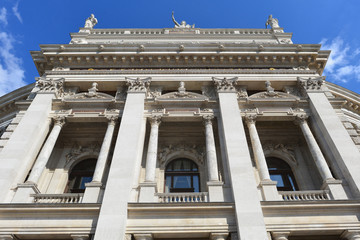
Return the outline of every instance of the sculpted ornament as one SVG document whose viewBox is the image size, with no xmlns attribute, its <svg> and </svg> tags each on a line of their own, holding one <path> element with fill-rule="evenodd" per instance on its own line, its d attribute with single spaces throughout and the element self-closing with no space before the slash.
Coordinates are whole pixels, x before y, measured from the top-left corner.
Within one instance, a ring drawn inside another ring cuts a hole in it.
<svg viewBox="0 0 360 240">
<path fill-rule="evenodd" d="M 266 27 L 266 29 L 269 24 L 271 28 L 271 29 L 276 28 L 280 28 L 278 21 L 278 19 L 272 17 L 272 15 L 269 15 L 269 16 L 265 24 Z"/>
<path fill-rule="evenodd" d="M 55 116 L 54 118 L 53 116 L 54 125 L 58 125 L 62 127 L 63 127 L 63 126 L 66 122 L 66 118 L 63 116 Z"/>
<path fill-rule="evenodd" d="M 151 81 L 151 77 L 145 78 L 142 79 L 138 77 L 139 78 L 130 78 L 126 77 L 126 83 L 128 87 L 128 92 L 146 92 L 149 88 Z"/>
<path fill-rule="evenodd" d="M 229 78 L 223 77 L 225 78 L 220 78 L 212 77 L 213 81 L 217 89 L 217 91 L 236 91 L 235 86 L 238 79 L 238 77 Z"/>
<path fill-rule="evenodd" d="M 271 155 L 273 153 L 277 151 L 280 155 L 284 155 L 285 156 L 292 161 L 292 162 L 297 163 L 295 153 L 295 149 L 296 145 L 290 144 L 284 144 L 272 143 L 268 142 L 263 145 L 263 151 L 266 152 L 267 155 Z"/>
<path fill-rule="evenodd" d="M 85 21 L 85 23 L 84 28 L 88 28 L 92 29 L 98 22 L 98 21 L 94 16 L 94 14 L 91 14 L 90 17 L 88 17 Z"/>
<path fill-rule="evenodd" d="M 191 28 L 195 28 L 195 24 L 192 25 L 192 26 L 186 23 L 186 21 L 181 21 L 181 24 L 180 24 L 175 20 L 174 16 L 174 12 L 172 12 L 172 19 L 175 24 L 174 28 L 189 28 L 187 29 Z"/>
<path fill-rule="evenodd" d="M 319 77 L 312 78 L 310 77 L 308 78 L 298 77 L 298 84 L 306 90 L 321 90 L 322 87 L 325 81 L 325 77 L 321 76 Z"/>
<path fill-rule="evenodd" d="M 161 165 L 164 166 L 167 160 L 169 160 L 172 156 L 170 155 L 174 154 L 174 156 L 180 155 L 186 153 L 196 159 L 196 161 L 200 163 L 200 164 L 204 164 L 205 151 L 205 147 L 204 146 L 200 146 L 193 144 L 194 145 L 188 144 L 179 144 L 173 145 L 169 144 L 171 145 L 163 145 L 159 147 L 158 157 Z"/>
<path fill-rule="evenodd" d="M 95 142 L 93 144 L 92 142 L 89 146 L 85 147 L 81 146 L 76 143 L 73 146 L 69 153 L 65 156 L 66 160 L 66 164 L 67 163 L 74 161 L 79 157 L 84 154 L 93 155 L 98 155 L 99 151 L 100 151 L 100 147 L 99 143 Z"/>
<path fill-rule="evenodd" d="M 51 79 L 46 79 L 45 77 L 41 77 L 36 79 L 36 83 L 35 87 L 39 89 L 39 92 L 53 92 L 58 96 L 62 96 L 64 93 L 64 78 L 56 79 L 57 80 Z"/>
</svg>

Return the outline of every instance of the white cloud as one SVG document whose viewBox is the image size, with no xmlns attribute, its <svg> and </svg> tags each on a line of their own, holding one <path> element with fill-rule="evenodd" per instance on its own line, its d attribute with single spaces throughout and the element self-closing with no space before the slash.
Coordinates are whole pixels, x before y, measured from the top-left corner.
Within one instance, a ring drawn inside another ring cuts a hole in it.
<svg viewBox="0 0 360 240">
<path fill-rule="evenodd" d="M 0 96 L 1 96 L 7 93 L 25 85 L 24 77 L 24 71 L 21 66 L 22 62 L 20 58 L 16 57 L 13 52 L 15 40 L 11 35 L 5 32 L 0 32 Z"/>
<path fill-rule="evenodd" d="M 6 26 L 8 24 L 7 19 L 7 11 L 5 7 L 2 7 L 0 10 L 0 22 L 4 24 Z"/>
<path fill-rule="evenodd" d="M 22 24 L 22 18 L 18 10 L 18 8 L 19 2 L 17 2 L 12 9 L 13 13 Z"/>
<path fill-rule="evenodd" d="M 352 47 L 348 44 L 346 44 L 342 38 L 338 36 L 330 42 L 328 42 L 328 39 L 322 39 L 320 43 L 322 45 L 322 49 L 331 50 L 331 53 L 325 68 L 325 74 L 327 74 L 329 79 L 337 82 L 341 82 L 345 83 L 354 79 L 356 80 L 360 80 L 360 56 L 359 58 L 360 49 Z"/>
</svg>

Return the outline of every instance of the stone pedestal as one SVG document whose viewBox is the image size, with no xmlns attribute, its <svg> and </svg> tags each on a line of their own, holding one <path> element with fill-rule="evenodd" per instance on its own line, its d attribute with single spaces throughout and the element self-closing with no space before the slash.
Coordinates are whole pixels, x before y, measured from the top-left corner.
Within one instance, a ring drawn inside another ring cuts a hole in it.
<svg viewBox="0 0 360 240">
<path fill-rule="evenodd" d="M 156 186 L 157 188 L 157 186 L 156 182 L 146 182 L 139 184 L 140 189 L 139 198 L 139 202 L 157 202 L 157 198 L 155 195 L 155 194 L 157 191 Z"/>
<path fill-rule="evenodd" d="M 261 187 L 263 198 L 266 201 L 279 201 L 283 200 L 281 196 L 278 192 L 277 187 L 276 188 L 277 183 L 276 181 L 268 180 L 262 180 L 259 185 Z"/>
<path fill-rule="evenodd" d="M 217 181 L 211 181 L 207 182 L 209 197 L 209 202 L 224 202 L 223 184 L 223 182 Z"/>
<path fill-rule="evenodd" d="M 90 183 L 86 183 L 85 186 L 86 187 L 82 201 L 82 203 L 99 203 L 100 201 L 100 197 L 103 186 L 104 185 L 100 182 L 88 182 Z"/>
<path fill-rule="evenodd" d="M 329 179 L 325 181 L 324 182 L 321 188 L 321 189 L 325 190 L 329 190 L 331 195 L 332 199 L 337 200 L 344 200 L 349 198 L 347 196 L 342 185 L 342 181 L 340 180 L 333 179 Z"/>
<path fill-rule="evenodd" d="M 34 201 L 34 197 L 31 196 L 31 194 L 39 194 L 40 192 L 35 183 L 25 183 L 21 184 L 18 184 L 16 192 L 13 199 L 12 198 L 12 203 L 33 203 Z"/>
</svg>

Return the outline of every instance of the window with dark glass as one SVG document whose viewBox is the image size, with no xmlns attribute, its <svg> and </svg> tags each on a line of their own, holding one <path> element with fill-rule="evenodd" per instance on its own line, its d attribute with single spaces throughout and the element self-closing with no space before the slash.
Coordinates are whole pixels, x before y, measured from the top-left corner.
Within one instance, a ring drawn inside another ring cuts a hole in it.
<svg viewBox="0 0 360 240">
<path fill-rule="evenodd" d="M 268 167 L 271 180 L 276 181 L 277 181 L 277 189 L 281 191 L 294 191 L 298 190 L 298 188 L 293 174 L 290 166 L 284 161 L 278 158 L 272 157 L 267 157 L 266 159 Z"/>
<path fill-rule="evenodd" d="M 83 193 L 85 190 L 85 183 L 91 182 L 92 180 L 96 164 L 96 159 L 88 159 L 82 161 L 76 165 L 74 167 L 71 172 L 69 176 L 68 187 L 68 191 L 72 193 Z"/>
<path fill-rule="evenodd" d="M 197 165 L 192 161 L 188 159 L 182 158 L 181 159 L 177 159 L 170 162 L 167 166 L 165 172 L 165 192 L 170 192 L 174 193 L 179 192 L 200 192 L 199 174 L 199 170 Z"/>
</svg>

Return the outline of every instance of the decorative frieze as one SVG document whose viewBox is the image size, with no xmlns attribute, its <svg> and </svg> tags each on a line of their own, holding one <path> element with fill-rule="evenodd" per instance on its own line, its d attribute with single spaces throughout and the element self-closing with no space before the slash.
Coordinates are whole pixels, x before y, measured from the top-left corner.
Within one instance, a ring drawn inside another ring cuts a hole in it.
<svg viewBox="0 0 360 240">
<path fill-rule="evenodd" d="M 64 93 L 64 78 L 56 79 L 47 79 L 44 77 L 39 77 L 41 78 L 36 78 L 36 83 L 35 88 L 37 88 L 39 89 L 38 93 L 55 93 L 57 97 L 58 96 L 62 96 Z"/>
<path fill-rule="evenodd" d="M 201 145 L 189 144 L 182 143 L 184 144 L 168 145 L 163 145 L 159 147 L 158 155 L 159 161 L 162 166 L 164 166 L 167 161 L 168 160 L 173 156 L 175 157 L 177 153 L 180 157 L 181 154 L 187 153 L 187 155 L 191 155 L 194 160 L 201 164 L 204 164 L 205 150 L 205 146 Z"/>
<path fill-rule="evenodd" d="M 263 150 L 265 154 L 277 153 L 283 156 L 287 159 L 291 160 L 293 163 L 297 164 L 295 152 L 295 148 L 298 146 L 295 144 L 288 144 L 269 142 L 265 142 L 262 146 Z"/>
<path fill-rule="evenodd" d="M 300 86 L 307 91 L 312 90 L 322 90 L 322 87 L 325 82 L 325 77 L 321 76 L 319 77 L 310 77 L 308 78 L 298 77 L 298 82 L 299 86 Z"/>
<path fill-rule="evenodd" d="M 97 142 L 93 142 L 86 146 L 81 146 L 76 143 L 73 146 L 69 152 L 65 157 L 66 157 L 66 162 L 67 164 L 75 160 L 82 155 L 86 154 L 91 155 L 98 155 L 100 151 L 100 144 Z"/>
<path fill-rule="evenodd" d="M 130 78 L 126 77 L 126 84 L 128 87 L 128 92 L 144 92 L 148 91 L 151 81 L 151 77 L 143 78 Z"/>
<path fill-rule="evenodd" d="M 225 78 L 220 78 L 214 77 L 212 78 L 215 86 L 218 92 L 220 91 L 231 92 L 235 92 L 236 90 L 235 86 L 238 79 L 238 77 L 229 78 L 223 77 Z"/>
</svg>

